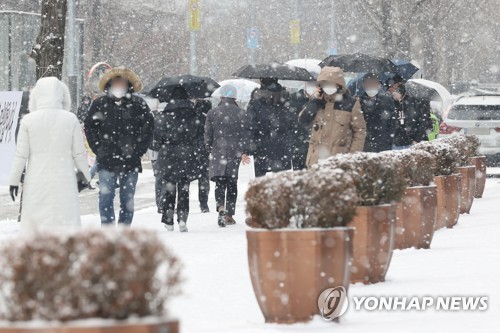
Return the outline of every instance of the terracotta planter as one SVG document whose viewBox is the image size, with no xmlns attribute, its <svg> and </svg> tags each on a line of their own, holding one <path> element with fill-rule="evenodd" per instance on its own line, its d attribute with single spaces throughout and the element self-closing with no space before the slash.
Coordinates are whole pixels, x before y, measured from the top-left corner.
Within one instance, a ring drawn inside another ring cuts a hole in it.
<svg viewBox="0 0 500 333">
<path fill-rule="evenodd" d="M 471 209 L 474 197 L 476 186 L 476 174 L 474 166 L 467 166 L 465 167 L 460 167 L 459 171 L 462 177 L 461 180 L 461 204 L 460 213 L 465 215 L 465 213 L 469 214 Z"/>
<path fill-rule="evenodd" d="M 132 323 L 121 323 L 117 321 L 104 320 L 102 324 L 98 324 L 98 321 L 93 319 L 86 322 L 88 320 L 83 320 L 76 323 L 71 322 L 58 324 L 47 323 L 47 325 L 39 326 L 28 323 L 24 326 L 20 324 L 14 324 L 9 327 L 0 327 L 0 333 L 29 333 L 33 332 L 42 333 L 158 333 L 162 332 L 175 333 L 179 333 L 179 322 L 174 320 L 170 321 L 166 320 L 144 320 L 144 322 Z"/>
<path fill-rule="evenodd" d="M 443 176 L 435 176 L 435 183 L 437 187 L 437 203 L 438 207 L 437 212 L 436 230 L 446 227 L 452 228 L 458 221 L 461 203 L 461 174 L 453 174 L 455 175 Z"/>
<path fill-rule="evenodd" d="M 341 227 L 332 229 L 268 230 L 247 230 L 249 270 L 254 291 L 258 303 L 267 323 L 292 323 L 309 321 L 315 315 L 320 314 L 317 303 L 319 296 L 324 289 L 340 286 L 348 289 L 350 273 L 349 269 L 352 259 L 352 241 L 354 233 L 354 228 Z"/>
<path fill-rule="evenodd" d="M 469 159 L 469 161 L 476 169 L 476 182 L 475 193 L 474 197 L 477 198 L 482 198 L 485 186 L 487 171 L 486 161 L 486 157 L 484 156 L 476 156 L 478 157 L 473 157 Z"/>
<path fill-rule="evenodd" d="M 437 186 L 419 186 L 417 187 L 411 187 L 407 188 L 401 201 L 397 206 L 396 229 L 394 247 L 396 249 L 404 249 L 413 247 L 417 249 L 429 249 L 432 240 L 437 216 Z"/>
<path fill-rule="evenodd" d="M 396 205 L 381 205 L 379 206 L 357 206 L 357 214 L 349 225 L 355 228 L 353 247 L 353 263 L 351 269 L 351 283 L 361 282 L 367 284 L 372 283 L 383 282 L 385 278 L 390 262 L 392 255 L 394 238 Z"/>
</svg>

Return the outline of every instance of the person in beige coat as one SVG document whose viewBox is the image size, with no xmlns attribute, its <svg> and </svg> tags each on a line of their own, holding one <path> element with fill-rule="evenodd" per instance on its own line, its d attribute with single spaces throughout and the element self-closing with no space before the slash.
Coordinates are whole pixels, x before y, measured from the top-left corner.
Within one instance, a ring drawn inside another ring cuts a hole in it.
<svg viewBox="0 0 500 333">
<path fill-rule="evenodd" d="M 336 154 L 357 152 L 363 150 L 366 134 L 366 124 L 361 109 L 359 100 L 358 100 L 350 94 L 347 88 L 342 69 L 335 67 L 323 67 L 317 79 L 319 88 L 316 97 L 310 101 L 299 115 L 299 122 L 307 126 L 311 126 L 311 135 L 308 152 L 306 160 L 307 167 L 310 167 L 318 162 Z"/>
</svg>

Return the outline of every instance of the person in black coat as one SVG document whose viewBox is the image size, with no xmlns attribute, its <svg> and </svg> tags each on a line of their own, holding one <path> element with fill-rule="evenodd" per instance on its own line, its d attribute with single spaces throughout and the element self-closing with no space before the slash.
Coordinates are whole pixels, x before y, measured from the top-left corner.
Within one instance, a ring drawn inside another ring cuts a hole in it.
<svg viewBox="0 0 500 333">
<path fill-rule="evenodd" d="M 129 69 L 121 68 L 114 68 L 106 73 L 99 82 L 99 88 L 107 94 L 93 101 L 84 123 L 85 132 L 90 147 L 96 155 L 99 177 L 99 207 L 102 224 L 114 224 L 115 218 L 113 201 L 118 180 L 120 188 L 120 211 L 118 223 L 128 225 L 132 223 L 134 211 L 134 198 L 138 175 L 142 170 L 141 158 L 146 152 L 151 142 L 154 123 L 153 117 L 145 101 L 132 93 L 142 90 L 142 85 L 138 76 Z"/>
<path fill-rule="evenodd" d="M 295 120 L 293 124 L 292 137 L 292 165 L 294 170 L 299 170 L 306 169 L 306 159 L 309 147 L 310 127 L 298 121 L 300 112 L 301 112 L 309 101 L 304 89 L 302 89 L 291 95 L 290 100 L 290 111 L 294 117 Z"/>
<path fill-rule="evenodd" d="M 239 166 L 241 160 L 245 164 L 250 163 L 249 152 L 249 144 L 251 133 L 249 120 L 247 115 L 243 109 L 239 108 L 235 100 L 237 91 L 233 86 L 230 85 L 221 87 L 221 102 L 217 107 L 209 111 L 207 115 L 205 127 L 205 142 L 207 149 L 211 154 L 209 172 L 210 179 L 216 183 L 215 193 L 217 206 L 217 210 L 219 214 L 218 223 L 220 227 L 224 227 L 228 224 L 235 224 L 234 216 L 237 197 L 237 186 Z"/>
<path fill-rule="evenodd" d="M 293 115 L 289 110 L 289 96 L 287 91 L 279 84 L 277 79 L 271 78 L 261 78 L 261 88 L 254 92 L 253 96 L 248 106 L 247 111 L 252 120 L 252 124 L 253 140 L 252 147 L 254 158 L 255 176 L 259 177 L 264 175 L 268 172 L 276 172 L 291 169 L 292 152 L 291 149 L 291 140 L 293 128 L 296 121 Z"/>
<path fill-rule="evenodd" d="M 189 100 L 189 96 L 185 89 L 179 86 L 173 89 L 171 100 L 155 119 L 154 136 L 154 146 L 152 150 L 158 151 L 155 176 L 161 180 L 164 205 L 162 215 L 162 222 L 169 231 L 173 231 L 174 225 L 174 212 L 177 198 L 177 218 L 180 231 L 187 232 L 186 224 L 189 213 L 189 186 L 191 181 L 197 178 L 198 168 L 196 155 L 197 147 L 198 117 L 193 103 Z"/>
<path fill-rule="evenodd" d="M 392 94 L 394 101 L 397 114 L 395 136 L 393 149 L 405 149 L 416 143 L 423 141 L 428 141 L 428 134 L 432 129 L 432 122 L 430 118 L 430 102 L 410 96 L 406 93 L 406 88 L 403 80 L 399 75 L 389 79 L 386 84 L 388 88 L 388 92 Z"/>
<path fill-rule="evenodd" d="M 198 197 L 200 205 L 200 209 L 202 213 L 209 213 L 208 199 L 210 190 L 210 182 L 208 168 L 209 170 L 209 154 L 205 147 L 204 140 L 205 125 L 207 114 L 212 108 L 212 103 L 208 100 L 201 99 L 196 102 L 195 106 L 198 119 L 197 146 L 197 150 L 196 154 L 198 166 Z"/>
<path fill-rule="evenodd" d="M 363 94 L 359 97 L 363 114 L 366 124 L 366 137 L 363 151 L 368 152 L 378 152 L 392 150 L 395 128 L 396 130 L 396 113 L 394 103 L 392 98 L 382 93 L 379 78 L 375 73 L 367 73 L 363 78 Z"/>
</svg>

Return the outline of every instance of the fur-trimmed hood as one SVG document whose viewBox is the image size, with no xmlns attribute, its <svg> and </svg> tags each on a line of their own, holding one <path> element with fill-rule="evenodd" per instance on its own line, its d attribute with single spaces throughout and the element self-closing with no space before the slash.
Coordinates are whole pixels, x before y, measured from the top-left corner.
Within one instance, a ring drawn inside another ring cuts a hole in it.
<svg viewBox="0 0 500 333">
<path fill-rule="evenodd" d="M 135 93 L 139 93 L 142 89 L 143 85 L 138 75 L 133 71 L 127 68 L 123 67 L 116 67 L 106 72 L 100 80 L 98 86 L 101 91 L 105 91 L 108 84 L 111 80 L 115 78 L 120 77 L 127 79 L 131 85 Z"/>
</svg>

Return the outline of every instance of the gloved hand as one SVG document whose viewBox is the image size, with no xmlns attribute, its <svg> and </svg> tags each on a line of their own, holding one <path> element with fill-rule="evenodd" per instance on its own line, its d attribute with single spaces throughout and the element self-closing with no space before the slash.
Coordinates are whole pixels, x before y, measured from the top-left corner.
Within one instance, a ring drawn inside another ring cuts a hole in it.
<svg viewBox="0 0 500 333">
<path fill-rule="evenodd" d="M 10 190 L 9 191 L 12 199 L 15 203 L 15 197 L 19 196 L 18 195 L 19 186 L 10 186 Z"/>
</svg>

